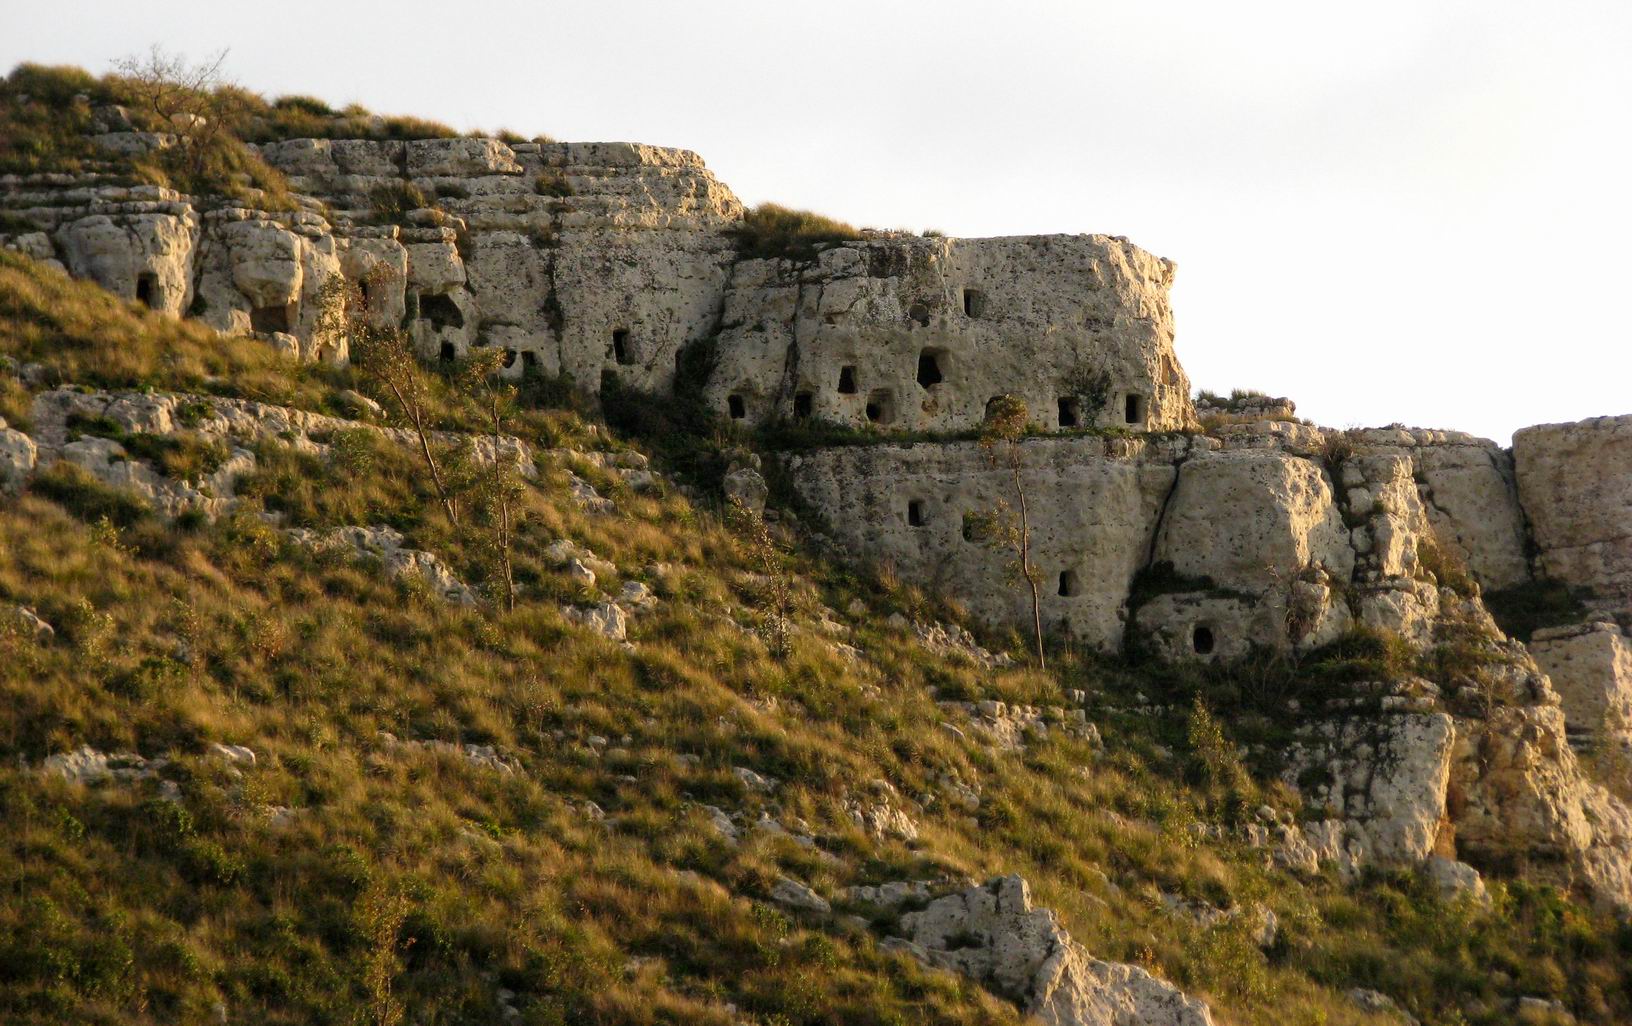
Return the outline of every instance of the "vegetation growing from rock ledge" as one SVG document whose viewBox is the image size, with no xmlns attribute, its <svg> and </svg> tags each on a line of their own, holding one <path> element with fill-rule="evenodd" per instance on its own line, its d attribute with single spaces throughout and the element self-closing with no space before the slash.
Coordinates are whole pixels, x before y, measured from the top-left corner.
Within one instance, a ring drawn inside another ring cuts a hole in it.
<svg viewBox="0 0 1632 1026">
<path fill-rule="evenodd" d="M 813 212 L 793 209 L 773 203 L 763 203 L 747 211 L 741 224 L 733 231 L 743 259 L 788 259 L 798 261 L 811 261 L 822 248 L 861 238 L 861 233 L 853 226 Z"/>
<path fill-rule="evenodd" d="M 1500 628 L 1508 635 L 1528 643 L 1535 631 L 1545 628 L 1562 626 L 1581 622 L 1586 615 L 1583 591 L 1551 578 L 1541 578 L 1535 581 L 1483 593 L 1483 601 Z"/>
</svg>

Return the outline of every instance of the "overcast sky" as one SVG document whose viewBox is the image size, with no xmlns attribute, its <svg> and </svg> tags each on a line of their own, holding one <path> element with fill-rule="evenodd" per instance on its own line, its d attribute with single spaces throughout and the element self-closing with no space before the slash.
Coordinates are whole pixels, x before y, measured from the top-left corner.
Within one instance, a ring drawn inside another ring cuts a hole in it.
<svg viewBox="0 0 1632 1026">
<path fill-rule="evenodd" d="M 1176 262 L 1177 351 L 1197 388 L 1249 387 L 1295 398 L 1303 415 L 1332 426 L 1392 423 L 1465 429 L 1503 441 L 1523 424 L 1632 412 L 1632 318 L 1626 305 L 1631 269 L 1632 4 L 1625 0 L 1377 0 L 1361 5 L 1289 0 L 1067 0 L 997 4 L 941 0 L 691 0 L 355 2 L 166 0 L 162 3 L 0 0 L 0 65 L 32 60 L 106 69 L 112 59 L 157 43 L 194 55 L 229 46 L 228 70 L 242 84 L 271 95 L 294 92 L 446 121 L 461 129 L 502 127 L 569 140 L 630 140 L 695 149 L 747 203 L 771 199 L 876 227 L 934 228 L 962 236 L 1057 232 L 1116 233 Z"/>
</svg>

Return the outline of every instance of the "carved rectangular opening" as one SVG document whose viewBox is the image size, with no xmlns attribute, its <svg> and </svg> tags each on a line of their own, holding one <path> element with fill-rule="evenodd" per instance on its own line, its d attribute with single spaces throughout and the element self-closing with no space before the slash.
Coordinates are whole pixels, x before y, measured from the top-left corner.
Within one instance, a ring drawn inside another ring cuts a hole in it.
<svg viewBox="0 0 1632 1026">
<path fill-rule="evenodd" d="M 532 371 L 536 371 L 538 364 L 538 360 L 537 353 L 531 350 L 521 351 L 522 361 L 524 372 Z"/>
<path fill-rule="evenodd" d="M 730 418 L 736 420 L 744 419 L 746 415 L 746 410 L 744 398 L 738 394 L 732 394 L 728 396 L 728 410 Z"/>
<path fill-rule="evenodd" d="M 628 365 L 633 363 L 629 345 L 630 331 L 622 328 L 612 331 L 612 346 L 615 362 L 620 365 Z"/>
<path fill-rule="evenodd" d="M 1126 396 L 1124 411 L 1126 424 L 1141 424 L 1145 421 L 1146 411 L 1145 398 L 1135 393 L 1131 393 Z"/>
<path fill-rule="evenodd" d="M 942 355 L 940 351 L 932 349 L 924 349 L 919 355 L 916 379 L 919 385 L 925 388 L 941 383 L 944 379 L 940 361 Z"/>
<path fill-rule="evenodd" d="M 921 527 L 925 525 L 926 520 L 923 500 L 914 499 L 908 501 L 907 514 L 907 523 L 913 527 Z"/>
<path fill-rule="evenodd" d="M 1067 569 L 1059 573 L 1057 592 L 1059 596 L 1072 597 L 1079 594 L 1079 583 L 1076 571 Z"/>
<path fill-rule="evenodd" d="M 451 297 L 445 294 L 421 295 L 419 303 L 420 318 L 429 321 L 433 329 L 439 330 L 450 327 L 455 328 L 462 328 L 464 324 L 463 316 L 458 306 Z"/>
<path fill-rule="evenodd" d="M 1199 624 L 1194 626 L 1191 639 L 1193 651 L 1199 655 L 1208 655 L 1214 652 L 1216 643 L 1213 630 L 1210 626 Z"/>
<path fill-rule="evenodd" d="M 981 291 L 970 288 L 965 288 L 962 293 L 963 309 L 966 316 L 973 318 L 980 317 L 984 309 L 985 297 Z"/>
<path fill-rule="evenodd" d="M 289 333 L 294 319 L 294 304 L 253 308 L 251 312 L 251 326 L 254 331 L 266 333 L 276 332 Z"/>
<path fill-rule="evenodd" d="M 856 368 L 851 365 L 841 367 L 837 391 L 841 394 L 855 394 L 858 390 L 856 380 Z"/>
<path fill-rule="evenodd" d="M 440 343 L 439 352 L 439 359 L 441 362 L 448 363 L 454 362 L 457 356 L 457 352 L 454 343 L 447 341 Z"/>
<path fill-rule="evenodd" d="M 886 389 L 872 391 L 868 398 L 865 411 L 868 421 L 880 425 L 888 425 L 894 422 L 895 416 L 895 405 L 893 392 Z"/>
<path fill-rule="evenodd" d="M 813 413 L 813 394 L 807 391 L 802 391 L 795 394 L 793 408 L 795 419 L 808 419 Z"/>
<path fill-rule="evenodd" d="M 1060 428 L 1073 428 L 1081 426 L 1080 401 L 1073 397 L 1059 397 L 1058 402 L 1058 424 Z"/>
<path fill-rule="evenodd" d="M 157 279 L 156 274 L 149 272 L 138 274 L 136 282 L 136 299 L 143 305 L 151 309 L 157 307 Z"/>
</svg>

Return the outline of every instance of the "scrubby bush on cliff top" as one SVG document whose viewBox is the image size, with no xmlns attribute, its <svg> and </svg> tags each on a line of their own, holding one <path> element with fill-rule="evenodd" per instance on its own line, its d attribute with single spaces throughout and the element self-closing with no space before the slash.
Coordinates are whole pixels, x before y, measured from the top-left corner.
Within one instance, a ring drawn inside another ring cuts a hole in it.
<svg viewBox="0 0 1632 1026">
<path fill-rule="evenodd" d="M 735 231 L 743 256 L 747 258 L 783 258 L 810 260 L 822 247 L 860 238 L 860 232 L 853 226 L 813 212 L 792 209 L 773 203 L 763 203 L 747 211 L 743 221 Z"/>
<path fill-rule="evenodd" d="M 0 173 L 67 172 L 110 170 L 134 181 L 165 185 L 193 194 L 211 193 L 252 199 L 260 206 L 277 209 L 291 205 L 284 179 L 244 144 L 302 137 L 400 139 L 452 137 L 458 133 L 445 125 L 417 118 L 376 116 L 355 104 L 337 112 L 311 97 L 287 97 L 271 101 L 225 80 L 220 57 L 194 63 L 156 47 L 146 55 L 120 61 L 116 72 L 97 77 L 78 68 L 20 64 L 0 82 Z M 98 149 L 92 137 L 99 132 L 128 129 L 174 136 L 177 144 L 144 155 L 116 154 Z M 122 106 L 129 125 L 99 122 L 97 109 Z"/>
</svg>

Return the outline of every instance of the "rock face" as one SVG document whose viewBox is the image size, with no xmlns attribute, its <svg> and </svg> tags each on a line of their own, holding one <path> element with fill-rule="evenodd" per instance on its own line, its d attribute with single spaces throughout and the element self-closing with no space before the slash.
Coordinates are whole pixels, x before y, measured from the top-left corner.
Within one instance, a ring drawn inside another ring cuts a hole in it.
<svg viewBox="0 0 1632 1026">
<path fill-rule="evenodd" d="M 1291 752 L 1287 782 L 1301 788 L 1307 801 L 1343 823 L 1340 843 L 1341 859 L 1354 866 L 1375 862 L 1394 863 L 1424 861 L 1434 850 L 1444 816 L 1455 730 L 1451 716 L 1443 714 L 1406 714 L 1341 720 L 1317 726 Z"/>
<path fill-rule="evenodd" d="M 754 424 L 775 417 L 900 430 L 957 430 L 979 426 L 992 397 L 1009 393 L 1025 399 L 1034 424 L 1048 430 L 1095 427 L 1182 428 L 1193 420 L 1186 378 L 1172 350 L 1173 329 L 1167 294 L 1174 267 L 1122 240 L 1101 236 L 1050 236 L 957 240 L 900 235 L 872 237 L 824 251 L 812 260 L 748 260 L 733 268 L 719 343 L 720 364 L 706 391 L 710 404 L 727 416 Z"/>
<path fill-rule="evenodd" d="M 1632 604 L 1632 415 L 1524 428 L 1514 434 L 1514 454 L 1520 498 L 1531 522 L 1541 570 L 1547 575 L 1626 605 Z"/>
<path fill-rule="evenodd" d="M 919 911 L 901 915 L 900 926 L 908 950 L 925 962 L 963 974 L 1018 1004 L 1025 1013 L 1050 1026 L 1211 1026 L 1213 1020 L 1206 1005 L 1136 966 L 1096 960 L 1070 938 L 1050 909 L 1033 908 L 1027 882 L 1017 875 L 994 879 L 983 886 L 938 898 Z"/>
<path fill-rule="evenodd" d="M 1632 738 L 1632 641 L 1613 621 L 1598 621 L 1581 625 L 1537 631 L 1529 647 L 1538 664 L 1547 673 L 1559 695 L 1569 727 L 1593 735 L 1604 733 L 1612 743 L 1623 744 Z"/>
<path fill-rule="evenodd" d="M 966 517 L 991 508 L 1001 499 L 1014 503 L 1008 473 L 991 465 L 978 444 L 875 446 L 826 449 L 792 459 L 789 466 L 802 497 L 825 517 L 845 549 L 892 565 L 907 580 L 960 596 L 978 616 L 991 621 L 1023 623 L 1030 615 L 1029 594 L 1011 581 L 1006 569 L 1013 555 L 966 533 Z M 1161 506 L 1175 476 L 1171 457 L 1143 459 L 1147 449 L 1163 449 L 1175 443 L 1140 439 L 1034 439 L 1021 446 L 1033 523 L 1033 558 L 1043 572 L 1044 623 L 1109 649 L 1120 645 L 1125 604 L 1133 577 L 1147 561 Z"/>
</svg>

